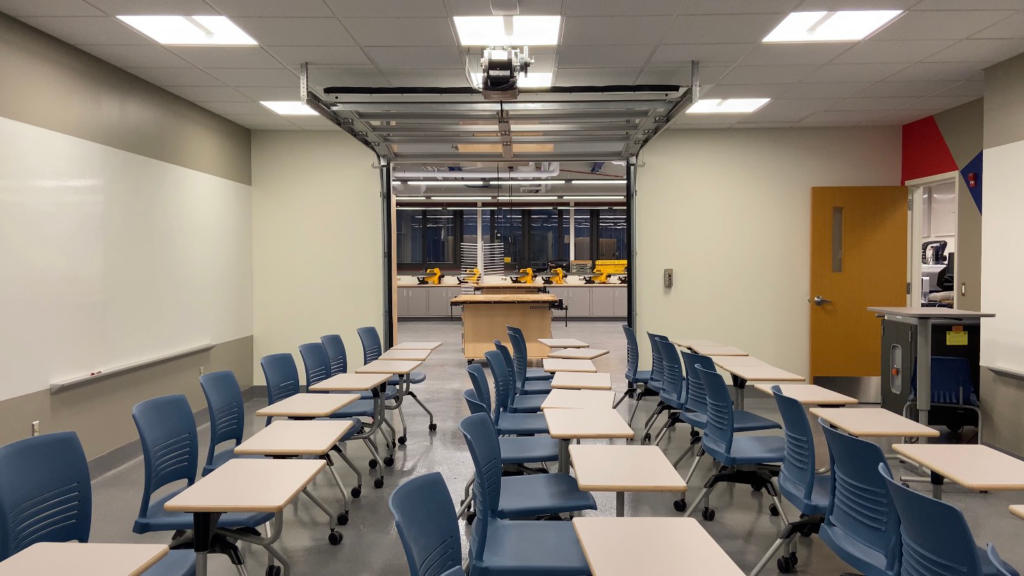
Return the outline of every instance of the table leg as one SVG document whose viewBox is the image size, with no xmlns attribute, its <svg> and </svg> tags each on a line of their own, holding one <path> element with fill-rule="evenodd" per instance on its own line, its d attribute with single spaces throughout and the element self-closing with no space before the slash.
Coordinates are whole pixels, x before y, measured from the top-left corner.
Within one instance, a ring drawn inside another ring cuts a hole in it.
<svg viewBox="0 0 1024 576">
<path fill-rule="evenodd" d="M 568 453 L 569 439 L 559 439 L 558 468 L 559 473 L 569 473 L 568 464 Z"/>
<path fill-rule="evenodd" d="M 944 477 L 934 472 L 930 472 L 930 478 L 932 486 L 932 493 L 933 497 L 937 500 L 942 500 L 942 496 L 944 480 Z"/>
<path fill-rule="evenodd" d="M 732 378 L 733 387 L 736 389 L 736 410 L 744 410 L 745 402 L 745 389 L 747 382 L 745 379 L 741 378 L 734 374 L 733 373 Z"/>
<path fill-rule="evenodd" d="M 193 514 L 193 547 L 196 557 L 196 576 L 206 576 L 208 555 L 211 545 L 215 526 L 218 521 L 221 514 L 217 513 L 198 512 Z"/>
<path fill-rule="evenodd" d="M 625 496 L 624 492 L 616 492 L 616 517 L 624 517 L 625 515 L 624 506 L 625 508 Z"/>
<path fill-rule="evenodd" d="M 917 347 L 917 405 L 919 412 L 919 422 L 928 426 L 931 395 L 931 350 L 932 344 L 931 319 L 921 318 L 918 322 Z"/>
</svg>

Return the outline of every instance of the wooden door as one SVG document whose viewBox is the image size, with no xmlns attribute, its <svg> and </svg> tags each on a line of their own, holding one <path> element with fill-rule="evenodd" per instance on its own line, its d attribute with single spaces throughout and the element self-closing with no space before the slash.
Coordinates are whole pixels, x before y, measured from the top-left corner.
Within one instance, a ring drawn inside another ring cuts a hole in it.
<svg viewBox="0 0 1024 576">
<path fill-rule="evenodd" d="M 880 321 L 866 309 L 870 306 L 906 306 L 908 196 L 906 187 L 812 187 L 811 234 L 810 338 L 810 371 L 814 382 L 853 393 L 858 386 L 878 387 L 876 378 L 880 376 L 881 332 Z"/>
</svg>

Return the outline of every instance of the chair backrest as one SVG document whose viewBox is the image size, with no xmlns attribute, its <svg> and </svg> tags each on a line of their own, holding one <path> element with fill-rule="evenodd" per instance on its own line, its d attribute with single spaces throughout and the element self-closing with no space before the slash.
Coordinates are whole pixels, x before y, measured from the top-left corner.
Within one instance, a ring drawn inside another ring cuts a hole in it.
<svg viewBox="0 0 1024 576">
<path fill-rule="evenodd" d="M 486 407 L 491 407 L 492 405 L 490 386 L 482 366 L 478 364 L 472 364 L 467 366 L 467 372 L 469 373 L 471 381 L 477 400 Z M 497 421 L 499 414 L 499 406 L 495 402 L 493 406 L 492 418 Z"/>
<path fill-rule="evenodd" d="M 785 448 L 783 462 L 778 480 L 780 489 L 784 496 L 799 508 L 802 504 L 810 502 L 813 491 L 816 473 L 813 434 L 810 424 L 803 406 L 796 399 L 782 395 L 780 387 L 776 385 L 771 388 L 784 424 Z"/>
<path fill-rule="evenodd" d="M 171 395 L 147 400 L 136 405 L 132 411 L 132 416 L 139 433 L 144 457 L 145 479 L 139 518 L 147 518 L 152 493 L 167 485 L 184 479 L 189 486 L 194 483 L 197 471 L 198 455 L 198 437 L 195 420 L 187 398 L 183 395 Z"/>
<path fill-rule="evenodd" d="M 508 411 L 512 401 L 512 392 L 513 382 L 503 356 L 499 350 L 492 350 L 484 353 L 485 358 L 488 363 L 494 382 L 494 386 L 495 422 L 499 421 L 499 414 Z"/>
<path fill-rule="evenodd" d="M 655 334 L 648 332 L 652 353 L 652 368 L 649 382 L 655 382 L 659 383 L 663 378 L 663 358 L 661 348 L 657 341 L 664 339 L 668 339 L 664 336 Z"/>
<path fill-rule="evenodd" d="M 235 446 L 242 442 L 244 430 L 244 402 L 241 391 L 235 376 L 231 370 L 206 373 L 200 376 L 200 383 L 207 401 L 210 418 L 211 437 L 206 465 L 212 465 L 217 446 L 224 442 L 233 441 Z"/>
<path fill-rule="evenodd" d="M 685 351 L 680 351 L 683 361 L 687 383 L 686 409 L 707 415 L 707 395 L 706 388 L 701 379 L 699 368 L 714 370 L 714 363 L 709 357 Z"/>
<path fill-rule="evenodd" d="M 510 395 L 509 404 L 513 401 L 516 394 L 520 391 L 522 384 L 515 370 L 515 360 L 506 346 L 499 340 L 493 340 L 495 350 L 499 352 L 506 368 L 507 378 L 510 383 Z M 525 380 L 525 371 L 524 373 L 524 382 Z"/>
<path fill-rule="evenodd" d="M 931 396 L 932 402 L 947 404 L 956 404 L 967 403 L 973 391 L 971 368 L 968 358 L 933 356 L 931 364 Z"/>
<path fill-rule="evenodd" d="M 310 387 L 315 384 L 327 379 L 331 376 L 331 369 L 329 360 L 326 349 L 322 343 L 318 342 L 300 344 L 299 349 L 304 367 L 307 392 L 311 392 Z"/>
<path fill-rule="evenodd" d="M 879 465 L 887 467 L 884 454 L 878 445 L 840 432 L 821 422 L 829 450 L 832 475 L 829 504 L 823 530 L 837 530 L 886 558 L 886 569 L 891 572 L 895 569 L 899 548 L 899 517 L 883 476 L 878 473 Z"/>
<path fill-rule="evenodd" d="M 678 349 L 673 343 L 667 340 L 659 340 L 655 343 L 660 347 L 663 367 L 662 390 L 661 395 L 667 398 L 681 402 L 686 402 L 686 388 L 681 359 Z"/>
<path fill-rule="evenodd" d="M 92 504 L 90 479 L 87 461 L 78 436 L 73 432 L 60 432 L 22 439 L 0 448 L 0 561 L 38 542 L 88 541 L 90 535 Z"/>
<path fill-rule="evenodd" d="M 528 363 L 528 351 L 525 339 L 520 329 L 513 327 L 507 327 L 507 331 L 512 347 L 513 354 L 512 363 L 516 385 L 516 389 L 520 390 L 525 383 Z"/>
<path fill-rule="evenodd" d="M 639 365 L 639 354 L 638 343 L 633 329 L 627 325 L 621 325 L 626 336 L 627 350 L 627 359 L 625 375 L 626 382 L 634 383 Z"/>
<path fill-rule="evenodd" d="M 705 449 L 710 455 L 714 456 L 718 453 L 727 454 L 731 453 L 734 431 L 734 416 L 731 396 L 723 377 L 715 370 L 705 370 L 702 366 L 695 369 L 699 374 L 707 393 L 707 427 L 702 437 L 702 441 Z"/>
<path fill-rule="evenodd" d="M 876 470 L 883 478 L 898 512 L 902 547 L 900 559 L 901 574 L 913 575 L 918 574 L 933 576 L 982 576 L 982 566 L 975 540 L 961 511 L 949 504 L 909 489 L 894 481 L 887 465 L 880 463 Z"/>
<path fill-rule="evenodd" d="M 380 338 L 376 328 L 372 326 L 362 327 L 357 329 L 357 333 L 360 339 L 363 351 L 363 363 L 367 364 L 378 359 L 382 352 L 382 346 Z"/>
<path fill-rule="evenodd" d="M 342 338 L 336 334 L 322 336 L 320 340 L 327 352 L 330 363 L 331 375 L 342 374 L 347 372 L 347 352 Z"/>
<path fill-rule="evenodd" d="M 394 490 L 389 500 L 389 507 L 395 519 L 395 524 L 406 554 L 411 576 L 439 576 L 455 568 L 460 568 L 462 556 L 458 521 L 451 496 L 442 475 L 438 472 L 432 472 L 411 478 Z"/>
<path fill-rule="evenodd" d="M 300 387 L 297 369 L 293 356 L 289 353 L 279 353 L 261 357 L 261 367 L 264 373 L 267 391 L 268 404 L 272 404 L 292 396 L 300 392 Z"/>
<path fill-rule="evenodd" d="M 462 393 L 467 404 L 470 414 L 480 414 L 478 413 L 486 414 L 490 417 L 488 413 L 488 409 L 478 398 L 475 391 L 471 389 L 467 389 Z"/>
<path fill-rule="evenodd" d="M 990 542 L 987 547 L 987 552 L 990 560 L 996 568 L 998 572 L 1001 576 L 1020 576 L 1019 572 L 1002 559 L 993 545 Z"/>
<path fill-rule="evenodd" d="M 480 413 L 463 419 L 459 426 L 465 438 L 474 464 L 475 478 L 473 489 L 474 507 L 478 517 L 469 535 L 470 548 L 474 561 L 482 560 L 486 542 L 488 522 L 494 515 L 499 505 L 502 470 L 501 456 L 497 433 L 490 419 Z"/>
</svg>

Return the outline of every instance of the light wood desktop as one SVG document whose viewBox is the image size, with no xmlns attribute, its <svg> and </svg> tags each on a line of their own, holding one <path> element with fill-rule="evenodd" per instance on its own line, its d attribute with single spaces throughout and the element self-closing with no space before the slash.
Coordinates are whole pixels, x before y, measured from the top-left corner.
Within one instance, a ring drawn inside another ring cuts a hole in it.
<svg viewBox="0 0 1024 576">
<path fill-rule="evenodd" d="M 548 348 L 539 343 L 539 339 L 551 338 L 551 313 L 549 305 L 557 302 L 557 298 L 550 294 L 505 294 L 485 295 L 461 295 L 451 300 L 452 304 L 462 305 L 463 344 L 464 356 L 467 360 L 482 359 L 487 351 L 494 350 L 494 339 L 509 345 L 507 326 L 515 326 L 521 329 L 527 346 L 527 355 L 532 358 L 541 358 L 547 356 Z"/>
<path fill-rule="evenodd" d="M 417 368 L 422 365 L 423 361 L 387 360 L 382 360 L 378 359 L 354 370 L 356 374 L 379 374 L 408 375 Z"/>
<path fill-rule="evenodd" d="M 234 448 L 234 453 L 240 455 L 285 456 L 320 456 L 329 452 L 354 425 L 351 419 L 336 419 L 332 420 L 303 421 L 289 420 L 275 421 Z"/>
<path fill-rule="evenodd" d="M 1010 505 L 1009 508 L 1010 513 L 1019 518 L 1024 519 L 1024 505 Z"/>
<path fill-rule="evenodd" d="M 442 346 L 442 342 L 436 341 L 425 341 L 423 342 L 400 342 L 391 347 L 392 350 L 430 350 L 432 351 Z"/>
<path fill-rule="evenodd" d="M 633 518 L 576 517 L 572 521 L 593 576 L 685 574 L 716 576 L 745 576 L 719 545 L 695 519 L 685 518 L 642 517 Z"/>
<path fill-rule="evenodd" d="M 576 339 L 566 339 L 542 338 L 538 341 L 544 345 L 554 349 L 557 348 L 588 348 L 589 344 Z"/>
<path fill-rule="evenodd" d="M 751 356 L 710 356 L 710 359 L 718 366 L 727 370 L 731 367 L 750 367 L 759 366 L 763 367 L 770 366 L 767 362 Z"/>
<path fill-rule="evenodd" d="M 611 390 L 611 377 L 609 373 L 567 372 L 556 372 L 551 382 L 552 389 L 576 390 Z"/>
<path fill-rule="evenodd" d="M 610 390 L 583 390 L 553 389 L 547 396 L 541 406 L 541 410 L 556 409 L 604 409 L 611 408 L 614 401 L 614 393 Z"/>
<path fill-rule="evenodd" d="M 160 544 L 81 543 L 75 542 L 57 543 L 39 542 L 0 562 L 0 576 L 66 576 L 72 574 L 91 576 L 136 576 L 142 574 L 168 554 L 168 546 Z"/>
<path fill-rule="evenodd" d="M 624 516 L 624 492 L 684 492 L 687 488 L 686 483 L 658 446 L 616 445 L 571 445 L 568 450 L 580 490 L 595 492 L 616 492 L 616 517 Z"/>
<path fill-rule="evenodd" d="M 339 410 L 359 400 L 359 394 L 336 394 L 300 393 L 271 404 L 256 411 L 255 416 L 262 417 L 303 418 L 308 419 L 329 417 Z"/>
<path fill-rule="evenodd" d="M 543 361 L 543 370 L 550 373 L 567 372 L 596 373 L 597 369 L 591 360 L 576 360 L 553 358 L 545 358 Z"/>
<path fill-rule="evenodd" d="M 720 344 L 713 341 L 702 339 L 678 339 L 670 338 L 671 342 L 678 347 L 686 348 L 692 350 L 696 346 L 723 346 Z"/>
<path fill-rule="evenodd" d="M 871 437 L 936 437 L 940 435 L 938 431 L 889 411 L 882 408 L 817 408 L 810 408 L 810 413 L 821 418 L 834 427 L 853 436 L 866 438 Z"/>
<path fill-rule="evenodd" d="M 859 400 L 838 393 L 820 386 L 809 384 L 786 384 L 758 383 L 753 386 L 762 392 L 772 396 L 772 388 L 777 385 L 783 395 L 794 399 L 806 406 L 841 406 L 858 404 Z"/>
<path fill-rule="evenodd" d="M 748 356 L 747 353 L 733 346 L 717 345 L 711 345 L 699 344 L 691 347 L 696 353 L 707 356 Z"/>
<path fill-rule="evenodd" d="M 590 348 L 571 348 L 555 350 L 548 354 L 548 358 L 572 359 L 593 360 L 599 357 L 609 354 L 609 350 L 605 350 Z"/>
<path fill-rule="evenodd" d="M 568 449 L 569 441 L 575 439 L 633 439 L 635 432 L 615 409 L 607 409 L 569 410 L 548 410 L 543 412 L 548 426 L 550 437 L 560 440 L 559 461 L 559 471 L 568 473 Z"/>
<path fill-rule="evenodd" d="M 335 375 L 311 386 L 309 389 L 315 392 L 360 392 L 372 390 L 388 380 L 391 374 L 366 374 L 344 373 Z"/>
<path fill-rule="evenodd" d="M 712 359 L 716 365 L 730 373 L 732 384 L 736 392 L 736 408 L 740 410 L 745 409 L 745 392 L 748 382 L 805 382 L 805 377 L 794 374 L 767 364 L 757 359 L 745 361 L 740 360 L 749 357 L 745 356 L 712 355 Z"/>
<path fill-rule="evenodd" d="M 941 478 L 933 478 L 933 495 L 941 500 L 942 479 L 948 479 L 963 487 L 976 491 L 1015 491 L 1024 490 L 1024 461 L 983 445 L 937 444 L 895 444 L 892 449 L 901 456 L 928 469 Z"/>
<path fill-rule="evenodd" d="M 407 350 L 391 349 L 381 354 L 378 359 L 390 361 L 392 360 L 399 361 L 426 361 L 432 352 L 431 350 Z"/>
</svg>

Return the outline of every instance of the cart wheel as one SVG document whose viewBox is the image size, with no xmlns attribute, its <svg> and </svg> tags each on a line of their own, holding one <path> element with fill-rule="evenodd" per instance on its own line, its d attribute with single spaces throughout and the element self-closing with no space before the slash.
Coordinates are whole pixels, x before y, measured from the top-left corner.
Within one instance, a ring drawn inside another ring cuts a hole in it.
<svg viewBox="0 0 1024 576">
<path fill-rule="evenodd" d="M 407 440 L 406 436 L 402 435 L 404 436 L 399 436 L 398 440 L 398 444 L 401 445 L 405 445 L 407 441 Z"/>
<path fill-rule="evenodd" d="M 394 458 L 390 456 L 386 456 L 383 461 L 385 466 L 389 467 L 393 466 L 394 462 Z"/>
<path fill-rule="evenodd" d="M 375 459 L 371 459 L 369 462 L 369 469 L 373 469 L 377 468 L 379 462 Z"/>
<path fill-rule="evenodd" d="M 437 430 L 437 426 L 436 423 L 430 423 L 428 427 L 429 431 L 433 431 L 432 432 Z"/>
<path fill-rule="evenodd" d="M 769 511 L 772 516 L 779 516 L 780 513 L 778 508 L 774 503 L 769 506 Z"/>
<path fill-rule="evenodd" d="M 349 521 L 349 516 L 347 512 L 337 514 L 336 521 L 338 525 L 347 525 Z"/>
<path fill-rule="evenodd" d="M 674 501 L 673 504 L 674 509 L 678 512 L 684 512 L 687 508 L 687 504 L 685 498 L 683 498 Z"/>
<path fill-rule="evenodd" d="M 790 573 L 793 569 L 793 565 L 789 557 L 784 556 L 777 559 L 777 568 L 780 573 L 786 574 Z"/>
<path fill-rule="evenodd" d="M 352 498 L 359 498 L 361 494 L 361 485 L 359 486 L 353 487 L 351 490 L 351 494 Z"/>
<path fill-rule="evenodd" d="M 714 520 L 715 516 L 715 510 L 705 507 L 702 512 L 702 518 L 706 521 L 710 522 Z"/>
<path fill-rule="evenodd" d="M 343 538 L 342 534 L 338 532 L 332 530 L 329 534 L 328 540 L 331 545 L 334 546 L 338 545 L 342 542 Z"/>
<path fill-rule="evenodd" d="M 377 490 L 378 489 L 382 488 L 384 484 L 384 479 L 379 477 L 374 480 L 374 486 Z"/>
<path fill-rule="evenodd" d="M 274 565 L 276 566 L 268 566 L 265 572 L 266 576 L 282 576 L 282 567 Z"/>
</svg>

